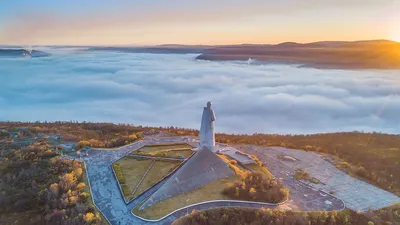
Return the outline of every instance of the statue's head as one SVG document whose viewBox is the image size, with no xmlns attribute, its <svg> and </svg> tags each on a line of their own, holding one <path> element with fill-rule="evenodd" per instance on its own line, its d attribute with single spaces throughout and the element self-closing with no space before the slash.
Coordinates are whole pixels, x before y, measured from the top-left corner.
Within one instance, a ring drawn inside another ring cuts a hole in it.
<svg viewBox="0 0 400 225">
<path fill-rule="evenodd" d="M 211 102 L 207 102 L 207 108 L 211 108 L 212 104 Z"/>
</svg>

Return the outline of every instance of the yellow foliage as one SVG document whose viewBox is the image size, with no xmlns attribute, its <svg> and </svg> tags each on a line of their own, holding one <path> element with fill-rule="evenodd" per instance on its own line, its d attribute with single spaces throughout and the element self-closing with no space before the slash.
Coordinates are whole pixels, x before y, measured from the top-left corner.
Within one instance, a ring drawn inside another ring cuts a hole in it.
<svg viewBox="0 0 400 225">
<path fill-rule="evenodd" d="M 78 200 L 78 197 L 76 196 L 70 196 L 69 199 L 69 203 L 72 204 L 76 204 Z"/>
<path fill-rule="evenodd" d="M 138 139 L 137 138 L 137 135 L 135 134 L 131 134 L 133 135 L 129 135 L 129 139 L 134 140 Z"/>
<path fill-rule="evenodd" d="M 90 146 L 90 143 L 87 141 L 80 141 L 76 144 L 78 149 L 80 149 L 87 146 Z"/>
<path fill-rule="evenodd" d="M 59 191 L 59 185 L 57 183 L 53 183 L 52 185 L 51 183 L 49 190 L 50 188 L 50 190 L 54 195 L 58 195 Z"/>
<path fill-rule="evenodd" d="M 81 176 L 83 172 L 82 168 L 76 168 L 74 171 L 75 176 L 77 177 L 81 177 Z"/>
<path fill-rule="evenodd" d="M 77 187 L 78 190 L 83 190 L 81 189 L 85 188 L 86 184 L 85 186 L 85 183 L 82 183 L 82 182 L 78 184 Z"/>
<path fill-rule="evenodd" d="M 60 186 L 65 190 L 66 190 L 70 189 L 76 185 L 77 179 L 74 175 L 73 173 L 68 173 L 61 176 L 60 182 Z"/>
<path fill-rule="evenodd" d="M 104 143 L 101 141 L 95 139 L 91 139 L 88 141 L 91 147 L 104 147 Z"/>
<path fill-rule="evenodd" d="M 84 219 L 86 222 L 90 222 L 94 219 L 95 215 L 93 213 L 89 212 L 84 215 Z"/>
</svg>

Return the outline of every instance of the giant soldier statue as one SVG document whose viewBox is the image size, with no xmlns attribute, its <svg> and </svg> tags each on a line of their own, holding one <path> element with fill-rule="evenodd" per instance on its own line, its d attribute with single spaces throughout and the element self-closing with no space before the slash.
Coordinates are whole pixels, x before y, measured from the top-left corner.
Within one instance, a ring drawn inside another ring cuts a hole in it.
<svg viewBox="0 0 400 225">
<path fill-rule="evenodd" d="M 211 102 L 207 102 L 207 107 L 204 107 L 201 124 L 200 133 L 200 138 L 199 149 L 200 151 L 202 147 L 207 147 L 211 150 L 214 151 L 215 141 L 214 122 L 216 118 L 214 111 L 212 110 L 212 106 Z"/>
</svg>

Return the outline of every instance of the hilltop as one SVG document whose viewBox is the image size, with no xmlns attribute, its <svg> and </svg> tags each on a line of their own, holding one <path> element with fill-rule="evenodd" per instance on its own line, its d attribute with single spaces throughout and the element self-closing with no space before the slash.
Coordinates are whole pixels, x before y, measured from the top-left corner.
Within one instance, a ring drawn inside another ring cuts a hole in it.
<svg viewBox="0 0 400 225">
<path fill-rule="evenodd" d="M 203 54 L 199 55 L 196 59 L 203 60 L 217 61 L 238 60 L 247 60 L 251 58 L 261 64 L 266 63 L 299 64 L 306 67 L 337 69 L 400 69 L 400 43 L 386 40 L 373 40 L 371 41 L 357 41 L 353 42 L 331 41 L 307 43 L 303 44 L 292 42 L 287 42 L 274 45 L 234 45 L 217 47 L 205 50 Z"/>
<path fill-rule="evenodd" d="M 0 49 L 0 57 L 39 57 L 46 57 L 52 55 L 48 53 L 42 51 L 34 50 L 29 51 L 24 49 Z"/>
</svg>

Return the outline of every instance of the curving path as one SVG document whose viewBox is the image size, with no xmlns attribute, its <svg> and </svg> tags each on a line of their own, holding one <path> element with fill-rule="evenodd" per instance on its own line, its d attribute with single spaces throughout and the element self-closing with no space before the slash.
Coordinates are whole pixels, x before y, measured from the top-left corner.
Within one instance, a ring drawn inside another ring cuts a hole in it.
<svg viewBox="0 0 400 225">
<path fill-rule="evenodd" d="M 164 138 L 156 138 L 143 140 L 120 148 L 115 150 L 92 150 L 88 151 L 88 156 L 83 157 L 87 169 L 87 173 L 94 203 L 97 207 L 109 221 L 112 225 L 139 224 L 170 224 L 176 219 L 195 209 L 198 210 L 210 209 L 208 208 L 229 206 L 236 207 L 261 208 L 274 208 L 278 205 L 270 205 L 255 203 L 231 202 L 211 202 L 194 205 L 178 210 L 160 221 L 152 222 L 142 220 L 131 214 L 131 210 L 146 198 L 157 190 L 165 181 L 161 182 L 130 203 L 126 204 L 121 194 L 116 180 L 112 172 L 111 164 L 115 161 L 135 150 L 143 146 L 148 144 L 186 142 L 189 140 L 193 141 L 193 137 L 168 137 Z M 343 202 L 339 199 L 320 191 L 312 189 L 303 184 L 299 183 L 290 188 L 292 190 L 300 189 L 297 192 L 305 194 L 302 196 L 310 201 L 301 202 L 297 205 L 297 201 L 289 200 L 287 204 L 293 208 L 299 210 L 310 210 L 314 209 L 333 210 L 341 210 L 344 206 Z"/>
</svg>

